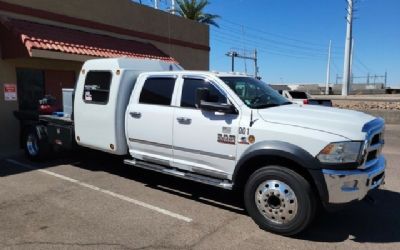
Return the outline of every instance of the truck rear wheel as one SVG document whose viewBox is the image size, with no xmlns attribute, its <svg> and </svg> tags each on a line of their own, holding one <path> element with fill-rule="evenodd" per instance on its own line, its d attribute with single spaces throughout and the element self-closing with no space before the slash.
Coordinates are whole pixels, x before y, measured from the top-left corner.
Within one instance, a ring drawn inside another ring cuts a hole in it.
<svg viewBox="0 0 400 250">
<path fill-rule="evenodd" d="M 312 221 L 316 212 L 316 198 L 307 180 L 299 174 L 292 170 L 281 166 L 268 166 L 257 170 L 250 176 L 246 184 L 244 194 L 244 200 L 245 206 L 249 214 L 253 219 L 262 229 L 283 235 L 294 235 L 304 230 Z"/>
<path fill-rule="evenodd" d="M 33 128 L 28 130 L 26 134 L 24 143 L 25 155 L 31 160 L 36 161 L 43 160 L 48 157 L 49 157 L 51 149 L 50 145 L 49 144 L 46 139 L 47 138 L 41 138 L 39 137 L 35 128 Z"/>
</svg>

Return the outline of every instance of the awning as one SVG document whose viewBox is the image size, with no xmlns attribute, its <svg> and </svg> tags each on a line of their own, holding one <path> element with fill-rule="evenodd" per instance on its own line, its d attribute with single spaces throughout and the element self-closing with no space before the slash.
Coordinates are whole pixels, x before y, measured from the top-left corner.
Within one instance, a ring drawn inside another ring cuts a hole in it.
<svg viewBox="0 0 400 250">
<path fill-rule="evenodd" d="M 33 55 L 32 51 L 39 50 L 50 51 L 66 53 L 87 56 L 111 58 L 112 57 L 122 57 L 143 58 L 158 59 L 168 61 L 175 61 L 172 57 L 168 56 L 155 46 L 149 43 L 117 38 L 109 36 L 85 32 L 67 28 L 37 23 L 21 20 L 1 17 L 0 22 L 2 29 L 1 35 L 5 41 L 1 41 L 3 44 L 3 51 L 6 51 L 5 56 L 11 58 L 15 55 L 20 56 L 27 53 L 31 58 Z M 23 46 L 15 44 L 11 41 L 12 37 L 16 38 Z M 15 50 L 21 50 L 22 47 L 27 51 L 12 51 Z"/>
</svg>

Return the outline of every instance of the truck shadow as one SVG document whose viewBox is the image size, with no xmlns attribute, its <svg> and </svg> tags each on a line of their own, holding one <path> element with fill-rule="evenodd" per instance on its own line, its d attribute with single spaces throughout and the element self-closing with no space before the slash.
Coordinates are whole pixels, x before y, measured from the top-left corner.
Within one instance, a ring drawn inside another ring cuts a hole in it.
<svg viewBox="0 0 400 250">
<path fill-rule="evenodd" d="M 93 171 L 102 171 L 141 183 L 150 188 L 155 189 L 188 199 L 194 200 L 199 202 L 217 207 L 240 214 L 247 214 L 243 206 L 241 197 L 234 195 L 232 191 L 226 190 L 203 184 L 167 175 L 122 164 L 123 158 L 91 151 L 88 154 L 80 155 L 73 165 L 77 167 Z"/>
<path fill-rule="evenodd" d="M 349 239 L 353 241 L 361 243 L 365 242 L 380 243 L 400 242 L 400 193 L 383 189 L 371 191 L 371 196 L 376 200 L 372 203 L 363 201 L 350 205 L 344 209 L 334 212 L 323 212 L 319 214 L 312 225 L 303 233 L 294 237 L 298 239 L 317 242 L 342 242 Z M 58 159 L 44 164 L 31 164 L 36 168 L 46 168 L 64 164 L 68 164 L 72 166 L 91 171 L 100 171 L 105 172 L 138 182 L 148 187 L 179 196 L 239 214 L 247 215 L 242 202 L 242 196 L 238 193 L 217 188 L 185 180 L 175 177 L 127 166 L 122 163 L 123 158 L 86 150 L 84 153 L 71 157 Z M 21 173 L 33 170 L 16 168 L 7 173 L 0 172 L 0 176 L 4 176 Z"/>
<path fill-rule="evenodd" d="M 393 242 L 400 242 L 400 193 L 383 189 L 371 191 L 370 195 L 374 200 L 374 202 L 369 202 L 363 201 L 352 204 L 341 210 L 334 212 L 321 212 L 310 227 L 303 233 L 295 237 L 299 239 L 318 242 L 342 242 L 349 239 L 356 242 L 388 243 Z M 238 193 L 217 188 L 170 176 L 165 175 L 120 164 L 115 164 L 117 158 L 104 155 L 93 162 L 93 158 L 87 155 L 75 166 L 95 171 L 103 171 L 142 183 L 148 187 L 206 204 L 240 214 L 247 215 L 242 200 L 242 195 Z"/>
<path fill-rule="evenodd" d="M 316 218 L 314 223 L 310 228 L 300 235 L 296 237 L 300 239 L 319 242 L 341 242 L 349 239 L 355 242 L 364 243 L 364 242 L 379 243 L 400 242 L 400 193 L 383 189 L 370 191 L 370 196 L 375 200 L 370 202 L 363 201 L 352 204 L 345 208 L 339 211 L 329 213 L 325 212 Z"/>
</svg>

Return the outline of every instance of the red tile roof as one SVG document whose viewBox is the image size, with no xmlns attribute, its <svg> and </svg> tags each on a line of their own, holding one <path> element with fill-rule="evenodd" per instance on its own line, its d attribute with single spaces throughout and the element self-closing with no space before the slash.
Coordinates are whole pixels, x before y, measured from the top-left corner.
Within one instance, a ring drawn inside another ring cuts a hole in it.
<svg viewBox="0 0 400 250">
<path fill-rule="evenodd" d="M 121 57 L 144 58 L 159 59 L 167 61 L 176 61 L 170 57 L 157 48 L 153 44 L 118 38 L 109 36 L 85 32 L 66 28 L 30 22 L 21 20 L 6 18 L 1 18 L 0 23 L 10 30 L 20 39 L 31 55 L 32 49 L 47 50 L 82 55 L 101 57 Z"/>
</svg>

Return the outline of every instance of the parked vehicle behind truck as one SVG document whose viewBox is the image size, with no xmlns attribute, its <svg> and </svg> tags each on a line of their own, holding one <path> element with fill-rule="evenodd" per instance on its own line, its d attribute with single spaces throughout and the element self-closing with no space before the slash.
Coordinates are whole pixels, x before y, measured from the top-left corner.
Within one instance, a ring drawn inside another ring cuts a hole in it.
<svg viewBox="0 0 400 250">
<path fill-rule="evenodd" d="M 112 154 L 126 156 L 125 164 L 150 170 L 226 189 L 241 191 L 246 209 L 255 222 L 263 229 L 285 235 L 297 234 L 306 228 L 313 220 L 319 203 L 326 207 L 363 199 L 371 189 L 378 188 L 384 180 L 385 160 L 382 154 L 384 121 L 360 112 L 316 106 L 293 104 L 263 82 L 251 77 L 229 73 L 175 70 L 169 72 L 170 68 L 179 69 L 174 64 L 163 63 L 160 67 L 155 61 L 141 61 L 129 59 L 97 59 L 87 61 L 83 66 L 76 86 L 72 118 L 43 116 L 30 128 L 25 141 L 27 155 L 33 159 L 45 158 L 54 148 L 70 149 L 74 144 Z"/>
<path fill-rule="evenodd" d="M 317 105 L 332 107 L 332 101 L 328 99 L 316 99 L 311 96 L 311 95 L 304 91 L 300 91 L 296 90 L 297 91 L 291 90 L 279 90 L 278 92 L 283 96 L 289 100 L 294 103 L 302 104 Z"/>
</svg>

